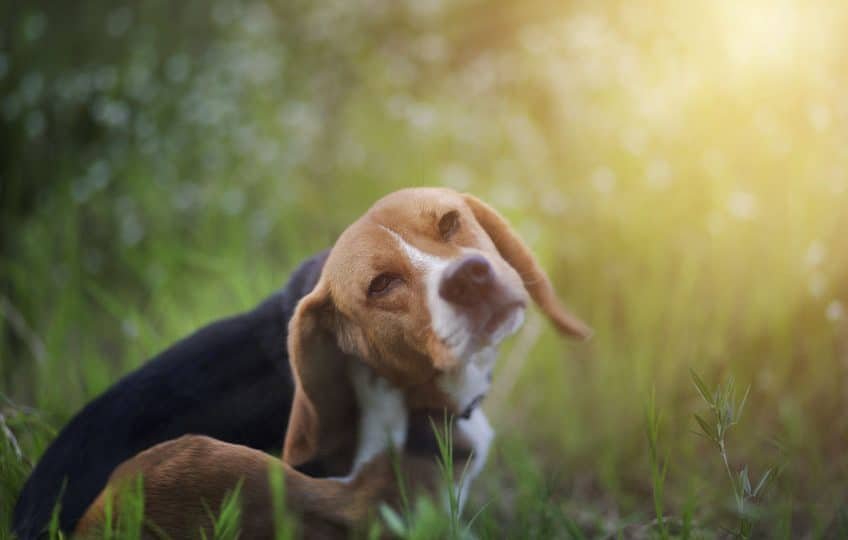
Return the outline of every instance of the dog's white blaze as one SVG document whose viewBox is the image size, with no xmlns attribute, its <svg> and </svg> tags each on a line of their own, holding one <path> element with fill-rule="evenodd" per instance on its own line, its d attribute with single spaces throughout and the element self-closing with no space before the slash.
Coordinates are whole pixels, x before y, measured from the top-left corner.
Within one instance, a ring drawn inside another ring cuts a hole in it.
<svg viewBox="0 0 848 540">
<path fill-rule="evenodd" d="M 350 481 L 355 477 L 361 468 L 389 447 L 400 448 L 405 445 L 408 425 L 408 413 L 402 392 L 394 387 L 382 377 L 377 377 L 370 368 L 361 363 L 353 363 L 350 369 L 350 374 L 361 415 L 359 423 L 357 448 L 352 469 L 342 481 Z"/>
<path fill-rule="evenodd" d="M 477 477 L 484 467 L 490 447 L 494 437 L 494 431 L 489 423 L 487 418 L 482 410 L 478 408 L 473 411 L 468 419 L 461 419 L 457 421 L 457 429 L 470 441 L 472 448 L 472 454 L 464 476 L 456 487 L 458 494 L 460 512 L 463 509 L 471 482 Z M 454 464 L 454 468 L 464 466 L 464 464 Z"/>
<path fill-rule="evenodd" d="M 449 303 L 440 297 L 438 291 L 443 271 L 451 261 L 425 252 L 412 245 L 396 232 L 386 227 L 382 226 L 397 241 L 412 265 L 422 271 L 424 275 L 425 292 L 432 326 L 437 337 L 444 341 L 448 340 L 457 341 L 457 343 L 445 343 L 454 355 L 461 359 L 470 339 L 469 331 L 455 331 L 464 324 L 460 313 Z"/>
</svg>

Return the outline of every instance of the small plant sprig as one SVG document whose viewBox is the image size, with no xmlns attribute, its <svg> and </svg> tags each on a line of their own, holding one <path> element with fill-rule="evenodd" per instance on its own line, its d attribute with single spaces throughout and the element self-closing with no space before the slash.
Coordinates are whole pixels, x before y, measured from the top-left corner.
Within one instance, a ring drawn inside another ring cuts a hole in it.
<svg viewBox="0 0 848 540">
<path fill-rule="evenodd" d="M 242 516 L 241 495 L 242 482 L 240 479 L 234 489 L 226 494 L 221 503 L 220 509 L 217 515 L 204 501 L 204 507 L 213 525 L 211 533 L 211 537 L 207 536 L 205 529 L 199 529 L 199 537 L 203 540 L 237 540 L 241 535 L 240 525 Z"/>
<path fill-rule="evenodd" d="M 736 505 L 736 510 L 740 518 L 739 530 L 735 536 L 747 539 L 751 537 L 754 525 L 753 516 L 749 509 L 761 496 L 771 477 L 773 468 L 766 470 L 755 487 L 751 484 L 747 465 L 743 466 L 735 475 L 728 459 L 727 440 L 727 433 L 741 418 L 751 387 L 747 387 L 741 400 L 737 401 L 735 383 L 732 375 L 724 385 L 719 385 L 712 391 L 694 370 L 690 370 L 693 382 L 700 395 L 709 406 L 711 415 L 710 421 L 695 413 L 694 416 L 701 430 L 694 432 L 710 440 L 719 451 L 724 467 L 732 486 Z"/>
<path fill-rule="evenodd" d="M 445 413 L 441 430 L 433 419 L 429 419 L 438 449 L 437 462 L 446 499 L 440 507 L 427 497 L 421 497 L 416 500 L 414 506 L 410 506 L 403 473 L 398 461 L 394 460 L 393 465 L 401 493 L 402 513 L 399 513 L 386 504 L 380 506 L 380 514 L 390 533 L 399 538 L 406 540 L 427 540 L 436 539 L 467 540 L 474 537 L 471 527 L 482 509 L 467 522 L 462 520 L 460 494 L 467 477 L 467 472 L 470 461 L 466 462 L 460 476 L 459 481 L 455 484 L 454 477 L 453 418 Z M 376 528 L 369 537 L 379 537 L 380 531 Z"/>
<path fill-rule="evenodd" d="M 664 486 L 667 472 L 668 460 L 660 458 L 658 450 L 659 433 L 661 421 L 661 415 L 656 407 L 655 390 L 652 389 L 650 400 L 646 407 L 646 432 L 649 443 L 649 455 L 652 477 L 654 510 L 661 540 L 669 539 L 669 532 L 663 512 L 663 506 Z"/>
</svg>

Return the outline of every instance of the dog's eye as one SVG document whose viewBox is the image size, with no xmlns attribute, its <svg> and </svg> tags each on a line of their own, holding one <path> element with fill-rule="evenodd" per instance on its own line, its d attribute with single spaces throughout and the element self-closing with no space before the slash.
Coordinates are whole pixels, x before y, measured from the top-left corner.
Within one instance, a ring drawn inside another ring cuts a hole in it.
<svg viewBox="0 0 848 540">
<path fill-rule="evenodd" d="M 443 215 L 438 224 L 439 232 L 442 238 L 446 240 L 452 236 L 455 233 L 459 226 L 459 214 L 456 210 L 452 210 Z"/>
<path fill-rule="evenodd" d="M 386 293 L 395 285 L 400 282 L 399 276 L 389 273 L 383 273 L 374 278 L 369 285 L 368 292 L 368 296 L 378 296 Z"/>
</svg>

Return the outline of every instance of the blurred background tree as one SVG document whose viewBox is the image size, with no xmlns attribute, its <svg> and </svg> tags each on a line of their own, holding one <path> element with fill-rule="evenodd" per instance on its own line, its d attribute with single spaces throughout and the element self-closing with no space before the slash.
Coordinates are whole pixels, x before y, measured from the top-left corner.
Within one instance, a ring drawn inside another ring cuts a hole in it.
<svg viewBox="0 0 848 540">
<path fill-rule="evenodd" d="M 671 457 L 667 491 L 669 511 L 678 512 L 698 493 L 697 517 L 707 523 L 728 511 L 728 491 L 714 481 L 717 469 L 705 444 L 690 434 L 699 399 L 688 378 L 692 367 L 713 382 L 731 374 L 752 388 L 744 423 L 736 435 L 740 462 L 758 469 L 783 463 L 770 500 L 773 530 L 836 530 L 835 510 L 845 503 L 848 480 L 848 341 L 846 337 L 848 196 L 847 6 L 826 1 L 588 2 L 447 0 L 365 1 L 201 0 L 129 2 L 87 0 L 76 2 L 6 2 L 0 30 L 0 386 L 13 401 L 38 407 L 54 428 L 129 369 L 208 320 L 247 308 L 280 286 L 298 260 L 330 245 L 339 232 L 382 194 L 407 185 L 444 185 L 473 192 L 502 210 L 541 256 L 565 299 L 596 328 L 596 339 L 586 347 L 563 344 L 532 320 L 505 361 L 491 405 L 499 429 L 531 448 L 533 466 L 554 478 L 554 504 L 601 531 L 649 510 L 650 478 L 642 410 L 653 387 L 666 418 L 661 436 Z M 42 451 L 51 433 L 27 428 L 22 418 L 19 431 L 32 461 Z M 482 500 L 514 485 L 516 479 L 492 474 Z M 516 519 L 504 499 L 487 514 Z"/>
</svg>

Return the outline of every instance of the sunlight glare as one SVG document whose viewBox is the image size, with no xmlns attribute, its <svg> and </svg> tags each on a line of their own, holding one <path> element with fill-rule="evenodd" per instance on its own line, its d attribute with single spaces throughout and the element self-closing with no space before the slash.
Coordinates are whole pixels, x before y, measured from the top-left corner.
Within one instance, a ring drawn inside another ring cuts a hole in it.
<svg viewBox="0 0 848 540">
<path fill-rule="evenodd" d="M 820 7 L 813 3 L 802 3 L 797 0 L 754 0 L 743 2 L 730 0 L 715 3 L 724 47 L 729 59 L 736 68 L 751 69 L 785 68 L 801 60 L 809 54 L 821 53 L 820 46 L 826 38 L 826 25 L 822 24 L 824 18 Z"/>
</svg>

